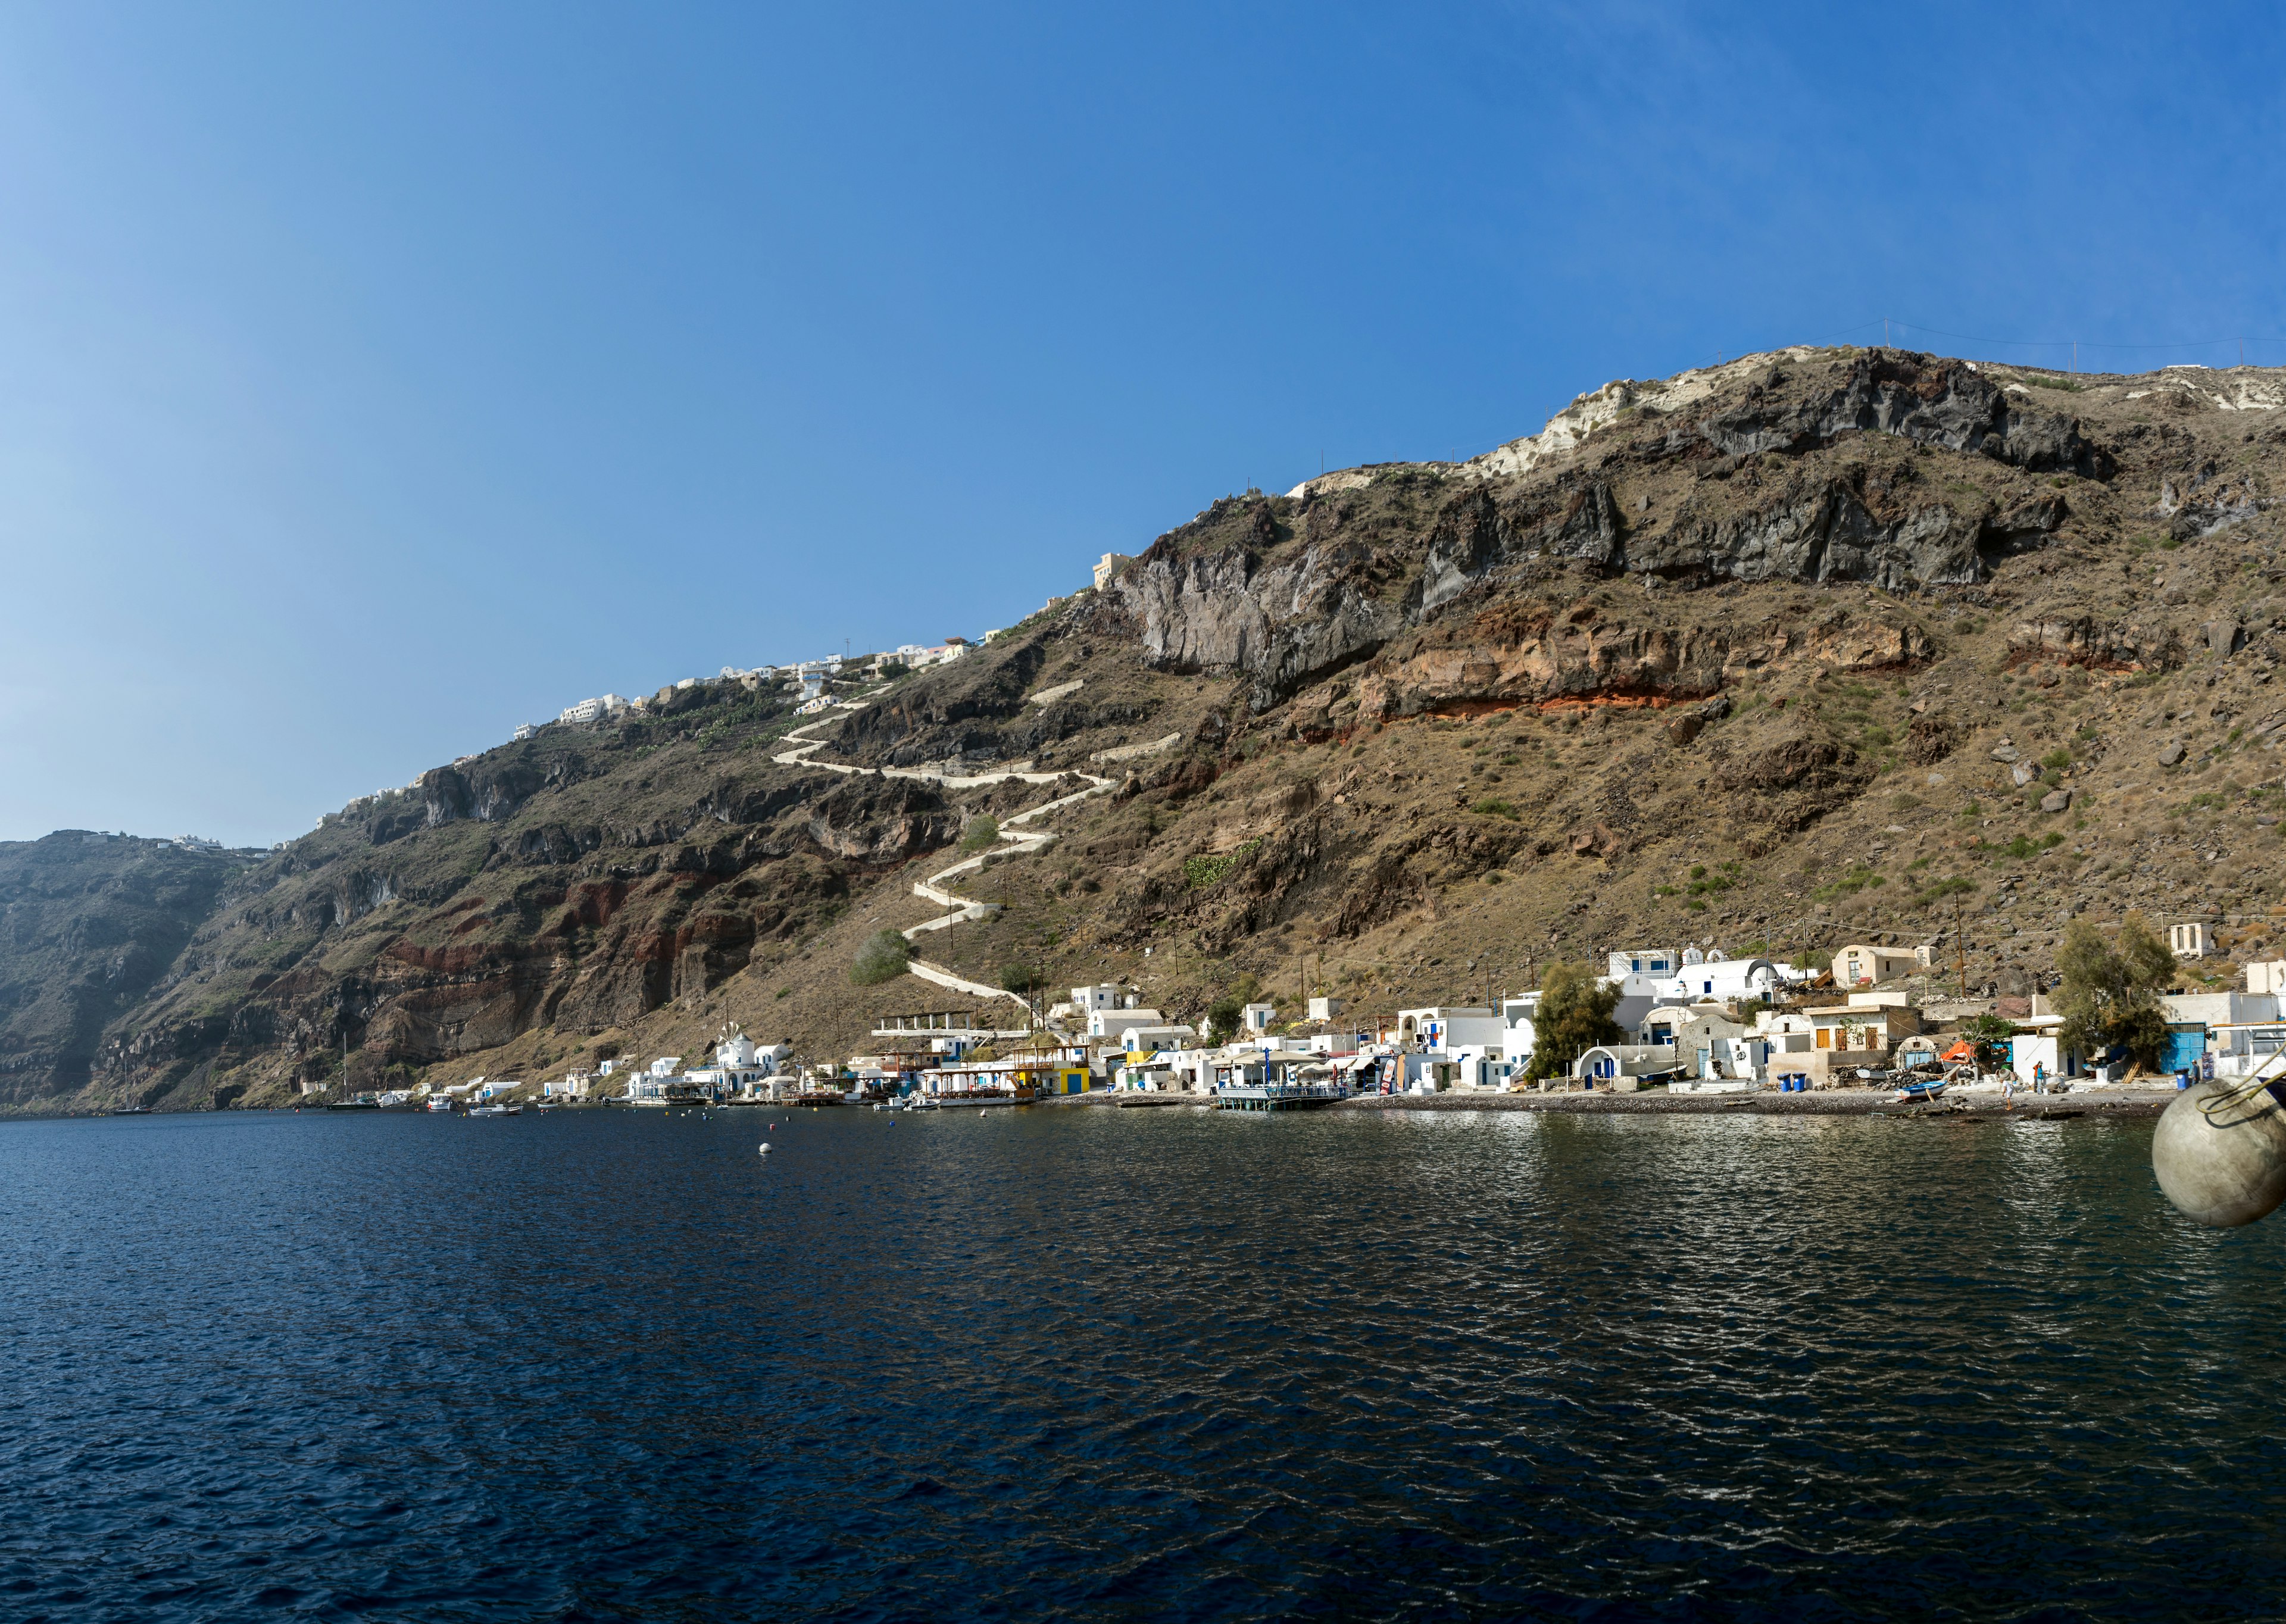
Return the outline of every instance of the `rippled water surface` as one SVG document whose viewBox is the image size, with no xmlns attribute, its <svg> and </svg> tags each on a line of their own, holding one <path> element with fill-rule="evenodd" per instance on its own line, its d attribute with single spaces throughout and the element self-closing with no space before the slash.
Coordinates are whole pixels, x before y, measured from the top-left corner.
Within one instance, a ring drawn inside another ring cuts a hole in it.
<svg viewBox="0 0 2286 1624">
<path fill-rule="evenodd" d="M 1043 1110 L 926 1116 L 595 1113 L 483 1121 L 422 1116 L 219 1116 L 0 1125 L 0 1617 L 29 1620 L 314 1617 L 422 1620 L 1355 1615 L 2233 1618 L 2275 1614 L 2286 1592 L 2279 1379 L 2284 1219 L 2220 1235 L 2175 1220 L 2150 1180 L 2148 1124 L 1914 1125 L 1886 1121 L 1371 1114 L 1256 1118 L 1180 1111 Z"/>
</svg>

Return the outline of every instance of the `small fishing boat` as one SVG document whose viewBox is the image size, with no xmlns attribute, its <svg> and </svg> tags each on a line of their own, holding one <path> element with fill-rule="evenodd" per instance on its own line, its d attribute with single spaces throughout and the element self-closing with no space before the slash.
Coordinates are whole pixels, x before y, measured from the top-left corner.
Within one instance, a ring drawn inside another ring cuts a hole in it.
<svg viewBox="0 0 2286 1624">
<path fill-rule="evenodd" d="M 431 1112 L 450 1112 L 453 1108 L 454 1102 L 449 1096 L 439 1094 L 429 1098 L 425 1108 Z"/>
<path fill-rule="evenodd" d="M 1942 1098 L 1948 1085 L 1947 1080 L 1943 1078 L 1911 1080 L 1898 1087 L 1893 1096 L 1893 1102 L 1901 1103 L 1932 1100 Z"/>
<path fill-rule="evenodd" d="M 520 1105 L 493 1103 L 470 1106 L 467 1113 L 469 1116 L 501 1116 L 520 1114 L 522 1109 Z"/>
</svg>

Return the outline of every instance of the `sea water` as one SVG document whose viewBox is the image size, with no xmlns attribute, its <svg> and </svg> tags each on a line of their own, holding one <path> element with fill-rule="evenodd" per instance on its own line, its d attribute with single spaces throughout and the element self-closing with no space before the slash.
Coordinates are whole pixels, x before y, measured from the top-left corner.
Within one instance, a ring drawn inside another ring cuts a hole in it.
<svg viewBox="0 0 2286 1624">
<path fill-rule="evenodd" d="M 1066 1108 L 934 1114 L 582 1111 L 487 1120 L 418 1114 L 217 1115 L 0 1124 L 0 1616 L 20 1620 L 926 1618 L 1353 1616 L 2224 1618 L 2274 1612 L 2286 1591 L 2278 1371 L 2286 1227 L 2200 1231 L 2171 1214 L 2149 1177 L 2148 1123 L 1374 1113 L 1274 1116 Z"/>
</svg>

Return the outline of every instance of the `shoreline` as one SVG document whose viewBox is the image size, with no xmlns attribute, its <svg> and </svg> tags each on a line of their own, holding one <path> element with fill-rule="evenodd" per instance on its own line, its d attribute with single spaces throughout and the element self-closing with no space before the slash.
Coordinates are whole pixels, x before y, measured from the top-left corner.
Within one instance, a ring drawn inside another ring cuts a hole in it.
<svg viewBox="0 0 2286 1624">
<path fill-rule="evenodd" d="M 1659 1115 L 1740 1115 L 1924 1117 L 1967 1120 L 2034 1120 L 2082 1117 L 2156 1118 L 2175 1097 L 2171 1087 L 2036 1095 L 2020 1093 L 2012 1102 L 1991 1094 L 1961 1095 L 1934 1102 L 1898 1102 L 1888 1089 L 1829 1090 L 1803 1093 L 1698 1094 L 1570 1092 L 1360 1096 L 1335 1102 L 1330 1108 L 1347 1110 L 1426 1109 Z"/>
<path fill-rule="evenodd" d="M 1359 1096 L 1320 1101 L 1303 1108 L 1312 1110 L 1481 1112 L 1671 1116 L 1755 1115 L 1760 1116 L 1910 1117 L 1963 1121 L 2063 1120 L 2080 1118 L 2154 1120 L 2168 1108 L 2177 1091 L 2163 1086 L 2043 1095 L 2019 1094 L 2012 1102 L 1985 1092 L 1934 1102 L 1898 1102 L 1888 1089 L 1828 1090 L 1802 1094 L 1776 1093 L 1672 1095 L 1661 1092 L 1613 1093 L 1578 1091 L 1541 1094 L 1485 1092 Z M 1094 1092 L 1030 1104 L 1106 1108 L 1216 1108 L 1210 1099 L 1194 1094 L 1136 1095 Z"/>
</svg>

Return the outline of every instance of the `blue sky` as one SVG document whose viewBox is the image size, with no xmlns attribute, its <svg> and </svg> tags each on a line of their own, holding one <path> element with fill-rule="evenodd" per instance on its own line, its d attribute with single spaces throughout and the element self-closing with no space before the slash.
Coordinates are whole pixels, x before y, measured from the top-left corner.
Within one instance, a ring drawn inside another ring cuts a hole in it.
<svg viewBox="0 0 2286 1624">
<path fill-rule="evenodd" d="M 642 693 L 682 675 L 1005 625 L 1233 489 L 1282 489 L 1325 464 L 1471 453 L 1530 430 L 1580 390 L 1790 342 L 1876 339 L 1885 313 L 1924 348 L 2061 364 L 2012 341 L 2081 341 L 2086 367 L 2254 359 L 2286 365 L 2281 272 L 2281 22 L 2267 8 L 1558 6 L 639 7 L 18 4 L 0 19 L 0 839 L 73 825 L 266 842 L 594 692 Z"/>
</svg>

